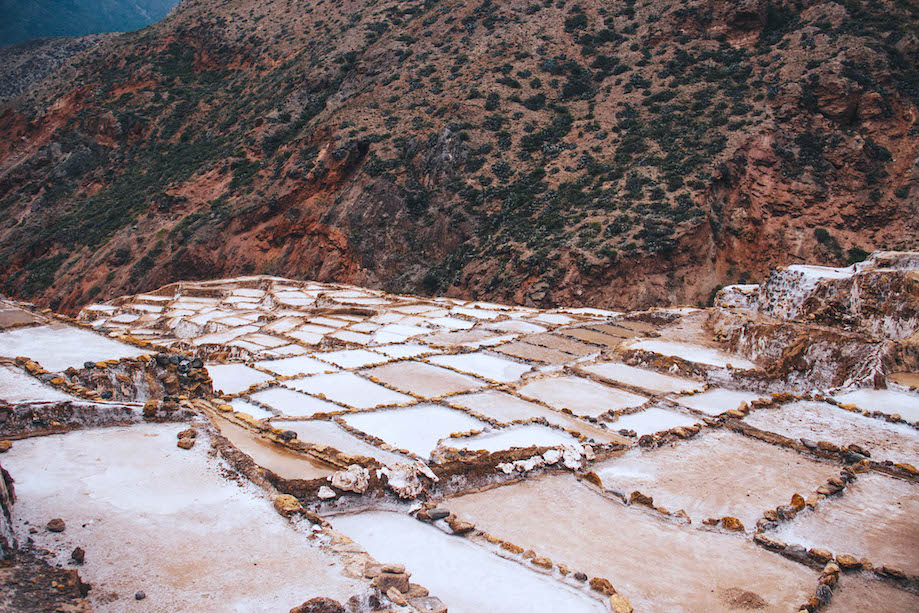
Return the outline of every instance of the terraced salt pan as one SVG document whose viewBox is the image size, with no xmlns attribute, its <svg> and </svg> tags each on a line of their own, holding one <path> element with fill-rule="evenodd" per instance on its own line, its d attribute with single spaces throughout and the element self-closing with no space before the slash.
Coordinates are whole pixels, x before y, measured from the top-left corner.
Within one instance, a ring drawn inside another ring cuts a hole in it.
<svg viewBox="0 0 919 613">
<path fill-rule="evenodd" d="M 798 493 L 806 497 L 829 478 L 838 475 L 839 467 L 830 463 L 819 462 L 783 448 L 727 431 L 708 431 L 689 440 L 648 451 L 634 448 L 619 457 L 597 464 L 593 470 L 600 476 L 604 487 L 627 493 L 637 490 L 653 497 L 656 504 L 673 511 L 684 509 L 697 526 L 703 519 L 730 516 L 740 519 L 747 529 L 752 529 L 765 510 L 789 503 L 792 495 Z"/>
<path fill-rule="evenodd" d="M 531 366 L 507 359 L 480 352 L 475 353 L 443 355 L 429 358 L 428 361 L 442 366 L 448 366 L 460 371 L 479 376 L 486 379 L 503 383 L 515 381 L 531 370 Z"/>
<path fill-rule="evenodd" d="M 564 612 L 568 613 L 593 612 L 600 613 L 606 610 L 603 604 L 584 593 L 494 554 L 464 539 L 447 535 L 436 528 L 399 513 L 380 511 L 331 518 L 333 527 L 351 537 L 379 561 L 404 563 L 414 582 L 422 584 L 445 603 L 451 613 L 480 613 L 484 611 L 513 611 L 519 613 Z"/>
<path fill-rule="evenodd" d="M 309 375 L 338 370 L 335 367 L 311 357 L 305 356 L 294 357 L 276 360 L 267 360 L 256 362 L 255 365 L 263 369 L 268 370 L 280 376 L 291 376 L 299 374 L 305 375 Z"/>
<path fill-rule="evenodd" d="M 776 409 L 762 409 L 751 412 L 743 419 L 752 426 L 796 439 L 804 438 L 816 441 L 828 441 L 844 447 L 854 443 L 866 448 L 872 455 L 872 459 L 880 461 L 907 462 L 915 466 L 919 465 L 919 432 L 904 424 L 894 424 L 848 411 L 823 402 L 803 401 L 789 404 Z"/>
<path fill-rule="evenodd" d="M 265 374 L 243 364 L 232 363 L 234 364 L 206 364 L 206 368 L 213 381 L 213 386 L 215 393 L 229 395 L 236 394 L 246 390 L 254 384 L 266 382 L 274 378 L 269 375 Z"/>
<path fill-rule="evenodd" d="M 534 447 L 552 447 L 578 444 L 578 440 L 565 432 L 534 424 L 528 424 L 506 428 L 493 432 L 485 433 L 471 437 L 449 438 L 441 442 L 442 446 L 458 449 L 483 450 L 492 453 L 517 447 L 521 448 Z"/>
<path fill-rule="evenodd" d="M 582 370 L 611 381 L 636 387 L 647 390 L 653 393 L 679 393 L 701 389 L 705 384 L 693 380 L 667 375 L 617 362 L 602 362 L 581 367 Z"/>
<path fill-rule="evenodd" d="M 616 433 L 599 428 L 587 422 L 531 402 L 523 400 L 510 394 L 494 390 L 489 390 L 483 392 L 454 396 L 447 399 L 450 404 L 463 407 L 501 422 L 508 423 L 517 420 L 527 420 L 535 417 L 544 418 L 548 423 L 581 433 L 601 443 L 621 442 L 625 440 Z"/>
<path fill-rule="evenodd" d="M 397 389 L 415 394 L 425 398 L 434 398 L 449 394 L 471 390 L 484 387 L 485 383 L 473 377 L 454 372 L 450 370 L 421 362 L 411 361 L 403 361 L 377 367 L 364 371 L 366 375 L 371 376 Z"/>
<path fill-rule="evenodd" d="M 0 356 L 9 357 L 26 356 L 37 362 L 49 371 L 56 372 L 63 371 L 70 367 L 82 368 L 85 361 L 97 362 L 106 360 L 141 356 L 146 352 L 134 347 L 80 328 L 56 324 L 51 325 L 14 329 L 0 333 Z"/>
<path fill-rule="evenodd" d="M 333 364 L 344 369 L 348 369 L 359 368 L 384 363 L 390 360 L 388 357 L 375 352 L 363 349 L 353 349 L 318 353 L 312 354 L 316 359 Z"/>
<path fill-rule="evenodd" d="M 543 402 L 557 409 L 568 409 L 578 415 L 598 416 L 608 411 L 613 411 L 638 406 L 647 401 L 646 397 L 600 384 L 583 378 L 565 376 L 554 378 L 547 378 L 535 381 L 521 387 L 517 392 L 522 396 Z"/>
<path fill-rule="evenodd" d="M 41 547 L 56 551 L 55 562 L 68 566 L 71 551 L 78 545 L 86 550 L 85 563 L 79 567 L 81 578 L 94 586 L 87 596 L 97 613 L 168 611 L 196 611 L 204 613 L 286 611 L 312 597 L 328 596 L 343 602 L 364 589 L 361 583 L 343 576 L 341 567 L 331 556 L 310 545 L 307 536 L 278 515 L 256 487 L 223 478 L 219 462 L 207 454 L 209 446 L 204 439 L 187 452 L 176 447 L 176 433 L 188 426 L 181 424 L 144 424 L 131 427 L 75 431 L 61 436 L 33 438 L 20 441 L 3 458 L 3 465 L 16 479 L 15 527 L 23 543 L 30 536 Z M 44 531 L 29 536 L 28 527 L 43 525 L 51 517 L 63 517 L 68 528 L 60 535 Z M 143 588 L 147 600 L 136 601 L 133 594 Z"/>
<path fill-rule="evenodd" d="M 875 564 L 890 564 L 914 576 L 919 573 L 919 503 L 919 488 L 914 484 L 878 474 L 861 474 L 856 481 L 848 486 L 843 494 L 823 501 L 814 509 L 802 512 L 792 521 L 782 522 L 774 535 L 790 543 L 796 543 L 809 547 L 823 547 L 835 553 L 847 553 L 859 558 L 866 557 Z"/>
<path fill-rule="evenodd" d="M 639 437 L 647 434 L 651 434 L 680 426 L 692 426 L 697 420 L 677 412 L 656 407 L 651 407 L 638 412 L 621 416 L 608 424 L 610 428 L 617 430 L 623 429 L 628 430 L 634 430 Z"/>
<path fill-rule="evenodd" d="M 80 399 L 60 391 L 53 387 L 43 384 L 38 380 L 17 369 L 0 366 L 0 400 L 10 403 L 33 402 L 79 401 Z"/>
<path fill-rule="evenodd" d="M 393 359 L 412 358 L 428 354 L 440 353 L 440 351 L 429 346 L 416 343 L 406 343 L 402 344 L 389 344 L 372 348 L 376 352 L 381 353 Z"/>
<path fill-rule="evenodd" d="M 826 608 L 826 613 L 872 613 L 885 612 L 894 613 L 919 611 L 919 594 L 908 592 L 875 577 L 867 572 L 857 574 L 847 573 L 841 577 L 838 583 L 834 588 L 832 600 Z"/>
<path fill-rule="evenodd" d="M 898 414 L 904 419 L 911 422 L 919 422 L 919 394 L 910 392 L 888 389 L 881 390 L 869 389 L 862 389 L 836 396 L 835 399 L 841 403 L 847 403 L 854 404 L 863 410 L 878 411 L 889 415 Z"/>
<path fill-rule="evenodd" d="M 569 475 L 553 475 L 447 500 L 443 506 L 498 538 L 505 539 L 593 576 L 607 577 L 638 611 L 737 612 L 737 608 L 731 604 L 739 590 L 751 591 L 767 603 L 758 610 L 769 613 L 785 613 L 809 599 L 816 586 L 817 575 L 814 571 L 761 549 L 742 536 L 702 531 L 690 526 L 675 525 L 645 511 L 604 499 Z"/>
<path fill-rule="evenodd" d="M 557 365 L 569 363 L 577 359 L 578 356 L 551 348 L 536 345 L 525 342 L 511 342 L 495 348 L 495 351 L 526 360 L 539 362 L 544 364 Z"/>
<path fill-rule="evenodd" d="M 655 339 L 643 339 L 629 343 L 629 348 L 639 349 L 664 355 L 678 357 L 688 361 L 723 368 L 730 364 L 733 368 L 744 369 L 757 369 L 757 365 L 751 361 L 739 356 L 729 354 L 720 350 L 699 345 L 688 343 Z"/>
<path fill-rule="evenodd" d="M 342 411 L 342 407 L 327 401 L 283 387 L 272 387 L 253 394 L 248 397 L 273 408 L 283 415 L 291 417 L 311 417 L 318 413 L 326 413 Z"/>
<path fill-rule="evenodd" d="M 321 374 L 285 382 L 284 385 L 307 394 L 320 395 L 331 400 L 353 408 L 364 409 L 370 409 L 380 406 L 409 403 L 415 401 L 412 397 L 388 389 L 349 372 Z"/>
<path fill-rule="evenodd" d="M 227 403 L 237 412 L 246 413 L 257 419 L 262 420 L 272 418 L 276 414 L 250 402 L 240 399 L 235 399 Z"/>
<path fill-rule="evenodd" d="M 276 420 L 271 423 L 273 427 L 296 432 L 299 440 L 310 443 L 330 446 L 346 454 L 373 458 L 388 466 L 394 466 L 398 464 L 411 464 L 416 461 L 400 454 L 386 451 L 353 436 L 334 422 L 318 420 L 302 421 L 286 421 Z"/>
<path fill-rule="evenodd" d="M 274 443 L 245 428 L 233 424 L 223 419 L 216 419 L 215 424 L 223 435 L 238 449 L 251 457 L 254 462 L 261 467 L 271 471 L 285 479 L 301 479 L 310 480 L 324 478 L 330 475 L 336 470 L 334 466 L 325 464 L 309 456 L 298 454 L 280 445 Z"/>
<path fill-rule="evenodd" d="M 760 394 L 749 392 L 717 388 L 702 393 L 671 398 L 675 401 L 685 406 L 715 417 L 729 410 L 740 408 L 741 403 L 749 403 L 762 397 Z"/>
<path fill-rule="evenodd" d="M 488 425 L 460 411 L 435 405 L 424 404 L 411 407 L 348 414 L 342 417 L 350 426 L 383 440 L 396 448 L 405 449 L 427 460 L 439 440 L 450 436 L 452 433 L 486 429 Z"/>
</svg>

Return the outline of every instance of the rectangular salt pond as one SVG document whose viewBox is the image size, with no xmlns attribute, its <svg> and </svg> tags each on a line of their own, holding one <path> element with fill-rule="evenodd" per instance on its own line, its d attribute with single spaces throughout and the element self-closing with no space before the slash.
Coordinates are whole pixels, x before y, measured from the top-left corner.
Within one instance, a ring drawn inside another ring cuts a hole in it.
<svg viewBox="0 0 919 613">
<path fill-rule="evenodd" d="M 631 366 L 617 362 L 600 362 L 595 364 L 579 367 L 584 371 L 611 381 L 644 389 L 654 393 L 680 393 L 704 388 L 704 383 Z"/>
<path fill-rule="evenodd" d="M 486 429 L 488 425 L 460 411 L 435 405 L 424 404 L 410 407 L 347 414 L 342 417 L 350 426 L 381 439 L 394 447 L 408 450 L 422 458 L 427 459 L 436 447 L 439 440 L 450 436 L 452 433 Z"/>
<path fill-rule="evenodd" d="M 523 375 L 531 370 L 531 366 L 526 364 L 480 352 L 473 353 L 444 355 L 428 358 L 429 362 L 443 366 L 448 366 L 460 371 L 475 375 L 493 381 L 505 383 L 519 380 Z"/>
<path fill-rule="evenodd" d="M 476 378 L 433 365 L 415 361 L 403 361 L 373 368 L 363 372 L 397 389 L 419 395 L 425 398 L 433 398 L 454 393 L 473 390 L 485 386 L 485 383 Z"/>
<path fill-rule="evenodd" d="M 857 480 L 848 486 L 843 494 L 824 500 L 814 509 L 801 512 L 792 521 L 782 522 L 772 534 L 789 543 L 797 543 L 809 548 L 814 547 L 826 548 L 837 554 L 851 554 L 860 559 L 865 556 L 877 566 L 884 563 L 894 566 L 913 576 L 919 573 L 919 488 L 915 484 L 874 473 L 860 474 Z"/>
<path fill-rule="evenodd" d="M 273 380 L 272 376 L 260 372 L 243 364 L 236 363 L 228 364 L 205 364 L 207 370 L 213 381 L 214 393 L 228 395 L 237 394 L 246 390 L 253 385 Z"/>
<path fill-rule="evenodd" d="M 766 551 L 740 535 L 709 532 L 668 522 L 650 512 L 605 499 L 569 475 L 550 475 L 447 500 L 441 505 L 496 537 L 504 539 L 588 574 L 608 578 L 616 589 L 628 599 L 637 611 L 671 611 L 737 613 L 733 597 L 740 591 L 749 593 L 752 600 L 762 599 L 762 607 L 757 610 L 767 613 L 786 613 L 812 597 L 816 585 L 817 573 L 803 566 Z"/>
<path fill-rule="evenodd" d="M 482 434 L 471 437 L 449 438 L 442 441 L 442 446 L 458 449 L 483 450 L 493 453 L 499 451 L 508 450 L 514 447 L 524 448 L 531 447 L 553 447 L 578 444 L 577 440 L 568 433 L 536 424 L 529 424 L 509 427 L 492 432 Z"/>
<path fill-rule="evenodd" d="M 88 361 L 95 362 L 107 360 L 140 356 L 146 352 L 132 346 L 84 329 L 56 324 L 52 325 L 13 329 L 0 333 L 0 356 L 13 358 L 19 356 L 29 357 L 40 364 L 49 371 L 60 372 L 70 367 L 83 368 L 83 364 Z"/>
<path fill-rule="evenodd" d="M 297 356 L 289 358 L 276 360 L 267 360 L 256 362 L 255 365 L 263 369 L 268 370 L 280 376 L 307 375 L 336 371 L 335 367 L 311 357 L 303 356 Z"/>
<path fill-rule="evenodd" d="M 570 337 L 591 343 L 598 346 L 609 348 L 613 348 L 617 347 L 621 344 L 623 339 L 619 337 L 610 335 L 594 330 L 586 328 L 574 328 L 560 331 L 560 333 Z"/>
<path fill-rule="evenodd" d="M 311 417 L 317 413 L 325 413 L 338 412 L 344 410 L 341 406 L 283 387 L 273 387 L 250 395 L 249 398 L 273 408 L 283 415 L 291 417 Z"/>
<path fill-rule="evenodd" d="M 828 613 L 867 613 L 887 611 L 901 613 L 919 611 L 919 594 L 908 592 L 875 577 L 869 572 L 861 573 L 845 573 L 834 588 L 831 602 L 824 610 Z"/>
<path fill-rule="evenodd" d="M 567 376 L 541 379 L 523 386 L 517 391 L 521 396 L 538 400 L 557 409 L 568 409 L 578 415 L 597 416 L 607 412 L 638 406 L 647 401 L 646 397 L 600 384 L 583 378 Z"/>
<path fill-rule="evenodd" d="M 385 355 L 393 359 L 412 358 L 423 355 L 440 353 L 440 351 L 429 346 L 416 343 L 406 343 L 402 344 L 390 344 L 373 347 L 374 351 Z"/>
<path fill-rule="evenodd" d="M 762 397 L 762 395 L 757 393 L 725 389 L 721 388 L 715 388 L 702 393 L 676 397 L 670 399 L 682 405 L 715 417 L 729 410 L 740 408 L 741 403 L 749 403 Z"/>
<path fill-rule="evenodd" d="M 871 389 L 862 389 L 833 397 L 840 403 L 856 405 L 859 409 L 871 411 L 878 411 L 889 415 L 898 414 L 904 419 L 910 422 L 919 422 L 919 394 L 915 393 L 890 389 L 881 390 Z"/>
<path fill-rule="evenodd" d="M 621 456 L 601 463 L 593 467 L 606 487 L 628 494 L 636 490 L 653 497 L 656 504 L 672 511 L 684 509 L 696 525 L 706 518 L 737 517 L 750 531 L 765 510 L 789 503 L 793 493 L 806 497 L 829 478 L 839 474 L 839 466 L 811 459 L 790 450 L 724 430 L 705 431 L 689 440 L 651 450 L 633 448 Z"/>
<path fill-rule="evenodd" d="M 890 460 L 896 463 L 906 462 L 919 467 L 919 432 L 904 424 L 894 424 L 848 411 L 824 402 L 801 401 L 779 407 L 755 410 L 745 417 L 744 421 L 754 427 L 796 439 L 804 438 L 816 441 L 828 441 L 844 447 L 854 443 L 866 448 L 872 455 L 872 459 L 878 461 Z"/>
<path fill-rule="evenodd" d="M 629 349 L 639 349 L 664 355 L 678 357 L 688 361 L 722 368 L 729 365 L 737 369 L 754 369 L 758 368 L 756 364 L 740 356 L 732 355 L 717 349 L 689 343 L 656 339 L 643 339 L 629 343 Z"/>
<path fill-rule="evenodd" d="M 85 563 L 78 568 L 82 579 L 94 586 L 87 596 L 96 613 L 167 611 L 194 611 L 204 613 L 286 611 L 312 597 L 329 596 L 342 602 L 366 589 L 361 582 L 344 577 L 341 565 L 330 555 L 310 545 L 307 536 L 278 515 L 259 489 L 244 480 L 238 482 L 223 478 L 222 462 L 210 457 L 206 438 L 187 451 L 176 447 L 176 435 L 186 424 L 142 424 L 130 427 L 79 430 L 59 436 L 31 438 L 17 442 L 3 457 L 3 465 L 16 479 L 17 502 L 13 507 L 14 526 L 22 542 L 34 538 L 37 546 L 54 552 L 52 562 L 70 568 L 70 554 L 77 545 L 86 550 Z M 67 530 L 58 534 L 42 530 L 30 536 L 30 526 L 43 526 L 52 516 L 65 519 Z M 147 600 L 136 601 L 133 594 L 142 588 Z"/>
<path fill-rule="evenodd" d="M 11 403 L 38 402 L 80 401 L 80 399 L 62 392 L 51 386 L 42 384 L 39 380 L 17 369 L 0 365 L 0 401 Z"/>
<path fill-rule="evenodd" d="M 295 380 L 286 381 L 284 385 L 299 391 L 317 396 L 321 395 L 330 400 L 358 409 L 368 409 L 380 406 L 409 403 L 415 400 L 411 397 L 388 389 L 349 372 L 322 374 Z"/>
<path fill-rule="evenodd" d="M 316 353 L 312 354 L 314 358 L 330 363 L 345 369 L 359 368 L 372 365 L 380 364 L 389 361 L 388 357 L 375 352 L 363 349 L 355 349 L 351 350 L 344 350 Z"/>
<path fill-rule="evenodd" d="M 540 346 L 518 341 L 505 344 L 495 348 L 495 351 L 523 359 L 548 364 L 565 364 L 576 360 L 577 356 L 554 349 Z"/>
<path fill-rule="evenodd" d="M 656 407 L 651 407 L 638 412 L 620 416 L 614 421 L 608 423 L 609 428 L 616 430 L 634 430 L 639 437 L 647 434 L 651 434 L 680 426 L 693 426 L 698 420 L 677 412 Z"/>
<path fill-rule="evenodd" d="M 400 513 L 381 511 L 372 511 L 358 514 L 338 516 L 331 519 L 334 528 L 352 538 L 381 563 L 404 563 L 413 581 L 422 584 L 445 603 L 451 613 L 481 613 L 487 611 L 503 611 L 519 613 L 580 612 L 602 613 L 607 610 L 604 604 L 585 593 L 511 561 L 502 558 L 462 538 L 447 535 L 438 529 Z"/>
<path fill-rule="evenodd" d="M 330 446 L 348 455 L 363 456 L 373 458 L 385 465 L 392 466 L 399 464 L 414 464 L 415 460 L 397 453 L 385 451 L 352 435 L 334 422 L 318 420 L 300 421 L 290 421 L 276 420 L 271 423 L 273 427 L 296 432 L 299 440 L 308 443 Z"/>
<path fill-rule="evenodd" d="M 333 466 L 326 464 L 310 456 L 300 454 L 261 437 L 257 433 L 231 423 L 219 417 L 213 421 L 222 435 L 226 438 L 239 450 L 251 457 L 254 462 L 261 467 L 273 472 L 283 479 L 298 479 L 311 480 L 324 478 L 329 476 L 337 469 Z"/>
<path fill-rule="evenodd" d="M 523 337 L 521 340 L 531 344 L 561 351 L 577 356 L 583 356 L 599 352 L 600 348 L 580 341 L 553 333 L 546 333 Z"/>
<path fill-rule="evenodd" d="M 268 419 L 275 416 L 274 413 L 252 403 L 239 399 L 235 399 L 228 403 L 237 412 L 246 413 L 257 419 L 261 420 Z"/>
</svg>

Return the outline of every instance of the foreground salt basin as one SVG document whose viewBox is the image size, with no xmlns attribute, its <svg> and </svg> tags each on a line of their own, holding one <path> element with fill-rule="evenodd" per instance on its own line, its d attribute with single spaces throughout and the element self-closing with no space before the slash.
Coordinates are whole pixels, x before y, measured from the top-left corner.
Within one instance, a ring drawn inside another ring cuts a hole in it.
<svg viewBox="0 0 919 613">
<path fill-rule="evenodd" d="M 81 368 L 86 361 L 94 362 L 142 355 L 144 352 L 133 346 L 110 339 L 95 332 L 58 324 L 43 326 L 23 328 L 0 332 L 0 356 L 7 357 L 28 356 L 50 371 L 62 371 L 70 367 Z"/>
<path fill-rule="evenodd" d="M 343 576 L 336 560 L 309 542 L 307 535 L 281 518 L 256 487 L 241 479 L 238 483 L 221 476 L 226 466 L 208 456 L 206 443 L 201 441 L 189 452 L 175 447 L 176 435 L 186 425 L 147 425 L 80 431 L 64 435 L 21 440 L 3 458 L 3 466 L 16 476 L 17 501 L 13 508 L 15 528 L 21 541 L 27 540 L 29 526 L 43 527 L 50 518 L 61 517 L 67 522 L 66 532 L 55 534 L 41 530 L 32 537 L 38 544 L 58 552 L 56 562 L 65 563 L 76 546 L 86 549 L 86 562 L 79 568 L 82 579 L 96 586 L 88 595 L 97 612 L 148 611 L 180 611 L 258 613 L 265 611 L 286 611 L 312 597 L 329 596 L 343 601 L 364 591 L 364 585 Z M 146 601 L 134 601 L 136 590 L 146 591 Z"/>
</svg>

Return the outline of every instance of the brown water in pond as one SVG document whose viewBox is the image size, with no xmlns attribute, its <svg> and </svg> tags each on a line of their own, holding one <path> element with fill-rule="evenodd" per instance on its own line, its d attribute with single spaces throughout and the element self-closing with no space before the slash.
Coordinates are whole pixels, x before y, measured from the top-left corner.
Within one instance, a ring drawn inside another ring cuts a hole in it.
<svg viewBox="0 0 919 613">
<path fill-rule="evenodd" d="M 888 380 L 897 384 L 907 386 L 913 388 L 919 388 L 919 373 L 904 372 L 902 373 L 893 373 L 886 376 Z"/>
<path fill-rule="evenodd" d="M 309 480 L 327 477 L 337 470 L 335 467 L 296 453 L 261 437 L 251 431 L 222 419 L 214 420 L 221 433 L 225 437 L 237 448 L 251 457 L 256 464 L 275 473 L 280 477 L 286 479 L 300 479 Z"/>
<path fill-rule="evenodd" d="M 447 508 L 491 534 L 595 576 L 605 577 L 640 611 L 691 611 L 722 612 L 742 610 L 752 603 L 762 612 L 786 612 L 807 601 L 815 589 L 817 576 L 814 571 L 761 549 L 742 536 L 708 532 L 667 522 L 649 512 L 605 499 L 569 475 L 555 475 L 451 499 L 443 503 Z"/>
<path fill-rule="evenodd" d="M 577 340 L 552 333 L 530 335 L 520 339 L 530 344 L 549 348 L 579 356 L 587 355 L 598 351 L 598 347 Z"/>
<path fill-rule="evenodd" d="M 919 594 L 908 592 L 897 587 L 888 582 L 878 579 L 867 573 L 843 575 L 834 590 L 832 599 L 828 607 L 824 610 L 828 613 L 905 613 L 919 611 Z"/>
<path fill-rule="evenodd" d="M 0 308 L 0 329 L 1 329 L 13 326 L 31 323 L 39 321 L 35 316 L 25 311 L 14 308 Z"/>
<path fill-rule="evenodd" d="M 539 362 L 546 364 L 564 364 L 575 360 L 577 356 L 554 349 L 538 346 L 523 342 L 512 342 L 496 347 L 494 350 L 501 353 L 527 360 Z"/>
<path fill-rule="evenodd" d="M 472 390 L 487 385 L 482 381 L 469 375 L 462 374 L 443 368 L 420 362 L 409 361 L 388 364 L 363 371 L 366 375 L 371 376 L 399 390 L 416 394 L 426 398 L 432 398 L 448 394 Z"/>
<path fill-rule="evenodd" d="M 619 336 L 614 336 L 590 329 L 586 328 L 573 328 L 561 331 L 561 333 L 574 338 L 608 348 L 614 348 L 619 346 L 624 339 Z"/>
</svg>

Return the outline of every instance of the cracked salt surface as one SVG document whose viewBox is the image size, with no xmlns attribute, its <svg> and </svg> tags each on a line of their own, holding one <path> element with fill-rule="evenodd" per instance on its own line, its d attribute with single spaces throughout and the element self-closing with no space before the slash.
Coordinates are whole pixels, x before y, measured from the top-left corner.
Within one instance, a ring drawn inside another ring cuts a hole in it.
<svg viewBox="0 0 919 613">
<path fill-rule="evenodd" d="M 380 406 L 409 403 L 415 401 L 412 397 L 388 389 L 365 379 L 351 372 L 340 372 L 342 373 L 323 374 L 283 382 L 285 386 L 309 394 L 322 395 L 331 400 L 357 409 L 368 409 Z"/>
<path fill-rule="evenodd" d="M 627 365 L 619 362 L 600 362 L 593 364 L 582 366 L 581 370 L 611 381 L 644 389 L 654 393 L 679 393 L 701 389 L 705 384 L 693 380 L 681 378 Z"/>
<path fill-rule="evenodd" d="M 102 613 L 145 611 L 180 611 L 252 613 L 287 610 L 314 596 L 330 596 L 343 602 L 366 589 L 362 583 L 345 577 L 333 557 L 310 545 L 307 536 L 278 515 L 255 485 L 230 481 L 221 475 L 221 463 L 209 457 L 206 439 L 187 452 L 176 447 L 176 433 L 187 427 L 183 424 L 143 424 L 130 427 L 75 431 L 61 436 L 32 438 L 20 441 L 3 458 L 4 467 L 17 476 L 14 521 L 20 539 L 33 538 L 39 546 L 54 550 L 56 562 L 68 567 L 70 552 L 78 545 L 86 550 L 85 563 L 78 568 L 82 579 L 95 587 L 88 594 L 95 611 Z M 68 529 L 59 535 L 42 530 L 31 536 L 23 520 L 35 526 L 43 525 L 51 517 L 63 517 Z M 134 601 L 136 590 L 145 590 L 146 600 Z"/>
<path fill-rule="evenodd" d="M 855 404 L 859 409 L 871 411 L 878 411 L 889 415 L 898 414 L 904 419 L 911 422 L 919 422 L 919 394 L 891 389 L 880 390 L 872 389 L 861 389 L 851 392 L 835 396 L 836 400 L 841 403 Z"/>
<path fill-rule="evenodd" d="M 649 398 L 633 393 L 603 385 L 583 378 L 565 376 L 561 377 L 540 379 L 527 384 L 519 389 L 518 393 L 522 396 L 543 402 L 557 409 L 568 409 L 577 415 L 598 416 L 608 411 L 629 408 L 644 404 Z"/>
<path fill-rule="evenodd" d="M 46 369 L 53 372 L 63 371 L 70 367 L 81 368 L 86 361 L 97 362 L 112 359 L 135 357 L 145 354 L 142 350 L 87 330 L 59 324 L 52 325 L 14 329 L 0 333 L 0 356 L 8 357 L 27 356 L 40 364 Z"/>
<path fill-rule="evenodd" d="M 213 386 L 215 393 L 227 395 L 237 394 L 248 389 L 254 384 L 267 382 L 274 378 L 269 375 L 262 373 L 243 364 L 205 364 L 207 370 L 213 381 Z"/>
<path fill-rule="evenodd" d="M 346 414 L 343 418 L 350 426 L 381 439 L 394 447 L 406 449 L 422 458 L 427 459 L 436 447 L 439 440 L 449 436 L 453 433 L 487 429 L 488 425 L 460 411 L 436 405 L 424 404 L 410 407 Z"/>
<path fill-rule="evenodd" d="M 729 354 L 721 350 L 689 343 L 654 339 L 643 339 L 629 343 L 629 348 L 638 349 L 670 356 L 678 357 L 688 361 L 722 368 L 728 365 L 738 369 L 757 369 L 757 365 L 751 361 L 740 356 Z"/>
<path fill-rule="evenodd" d="M 671 398 L 672 400 L 682 405 L 713 416 L 719 415 L 729 410 L 738 409 L 744 402 L 749 403 L 763 396 L 757 393 L 717 388 L 702 393 Z"/>
<path fill-rule="evenodd" d="M 17 369 L 0 365 L 0 400 L 11 403 L 32 402 L 81 401 L 77 397 L 61 392 L 50 386 L 42 384 L 40 381 Z"/>
<path fill-rule="evenodd" d="M 334 527 L 355 540 L 380 562 L 404 562 L 407 571 L 412 573 L 412 581 L 422 584 L 445 603 L 451 613 L 480 613 L 484 611 L 505 611 L 519 613 L 563 612 L 568 613 L 591 612 L 600 613 L 607 610 L 603 603 L 582 592 L 492 553 L 462 538 L 447 535 L 436 528 L 402 514 L 383 511 L 371 511 L 358 514 L 330 518 Z"/>
<path fill-rule="evenodd" d="M 471 437 L 453 438 L 448 438 L 442 441 L 441 446 L 459 449 L 484 450 L 492 453 L 513 448 L 570 446 L 579 444 L 576 438 L 567 433 L 544 426 L 533 424 L 508 427 L 494 432 L 485 433 Z"/>
</svg>

